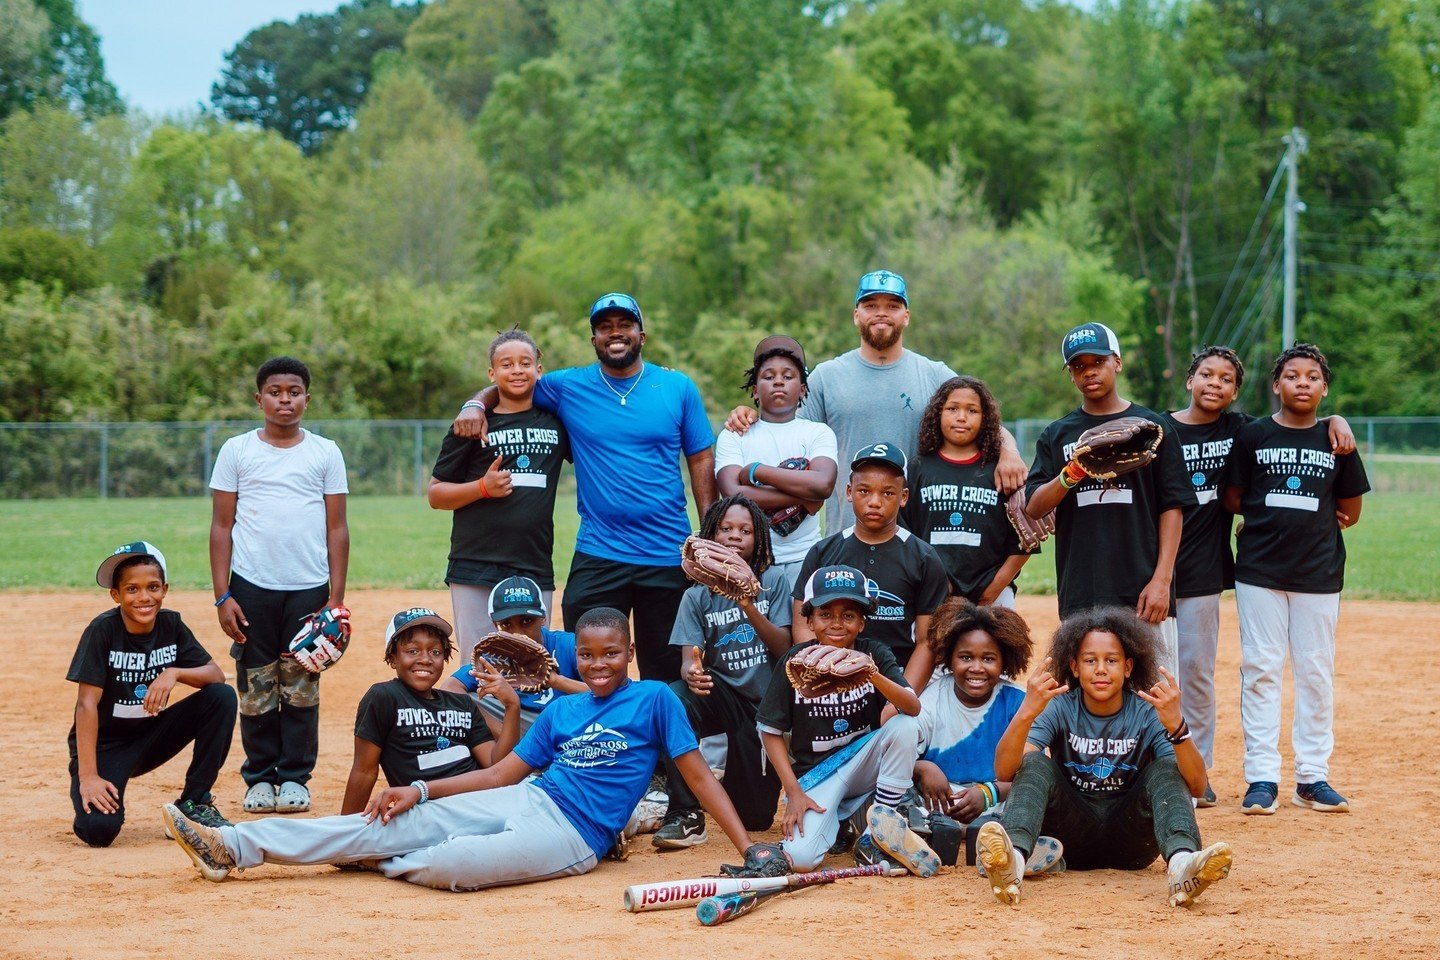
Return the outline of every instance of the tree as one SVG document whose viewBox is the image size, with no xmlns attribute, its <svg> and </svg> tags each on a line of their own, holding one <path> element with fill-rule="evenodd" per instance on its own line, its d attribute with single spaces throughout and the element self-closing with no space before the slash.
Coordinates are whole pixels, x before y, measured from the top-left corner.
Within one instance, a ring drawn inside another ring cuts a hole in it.
<svg viewBox="0 0 1440 960">
<path fill-rule="evenodd" d="M 117 112 L 123 108 L 117 93 L 106 77 L 98 39 L 92 28 L 79 17 L 73 0 L 0 0 L 0 119 L 19 109 L 30 109 L 43 102 L 55 102 L 90 118 Z"/>
<path fill-rule="evenodd" d="M 546 0 L 447 0 L 427 6 L 404 38 L 407 57 L 422 68 L 442 97 L 467 120 L 479 115 L 496 80 L 504 74 L 518 70 L 529 61 L 547 56 L 556 48 L 555 26 Z"/>
<path fill-rule="evenodd" d="M 299 145 L 308 156 L 320 148 L 332 134 L 349 127 L 370 86 L 379 54 L 400 48 L 407 29 L 419 12 L 419 3 L 394 5 L 388 0 L 356 0 L 329 14 L 304 14 L 293 23 L 277 21 L 252 31 L 227 54 L 221 79 L 212 86 L 211 103 L 218 112 L 229 119 L 250 122 L 274 131 Z"/>
<path fill-rule="evenodd" d="M 96 280 L 96 258 L 94 252 L 79 239 L 62 235 L 40 227 L 0 228 L 0 284 L 27 280 L 43 286 L 54 286 L 66 293 L 94 286 Z"/>
</svg>

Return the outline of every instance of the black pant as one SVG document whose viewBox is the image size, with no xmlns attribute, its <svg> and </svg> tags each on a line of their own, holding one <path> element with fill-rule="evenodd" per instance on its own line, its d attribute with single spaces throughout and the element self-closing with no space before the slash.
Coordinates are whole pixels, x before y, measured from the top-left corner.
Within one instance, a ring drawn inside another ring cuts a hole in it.
<svg viewBox="0 0 1440 960">
<path fill-rule="evenodd" d="M 329 584 L 293 591 L 272 590 L 258 586 L 233 573 L 228 587 L 250 625 L 244 629 L 247 641 L 231 647 L 237 662 L 241 740 L 247 757 L 240 770 L 247 787 L 259 783 L 308 782 L 318 756 L 318 675 L 306 672 L 293 658 L 281 657 L 306 617 L 325 606 L 329 596 Z"/>
<path fill-rule="evenodd" d="M 708 696 L 698 696 L 682 681 L 675 681 L 669 686 L 679 697 L 698 738 L 727 733 L 728 747 L 723 786 L 747 831 L 769 830 L 776 813 L 781 784 L 777 774 L 763 761 L 764 751 L 756 725 L 757 705 L 750 703 L 723 682 L 717 681 Z M 666 761 L 669 798 L 667 817 L 700 809 L 700 804 L 669 757 Z"/>
<path fill-rule="evenodd" d="M 1016 847 L 1026 856 L 1033 851 L 1037 836 L 1046 835 L 1061 840 L 1068 869 L 1142 869 L 1161 854 L 1167 862 L 1175 852 L 1200 849 L 1200 838 L 1190 794 L 1174 760 L 1152 760 L 1126 792 L 1111 798 L 1092 797 L 1076 790 L 1061 767 L 1043 752 L 1027 753 L 1010 789 L 1001 821 Z"/>
<path fill-rule="evenodd" d="M 634 635 L 640 678 L 669 682 L 680 678 L 681 648 L 669 645 L 669 640 L 682 596 L 690 584 L 678 565 L 671 567 L 644 566 L 619 562 L 577 552 L 574 556 L 562 600 L 565 630 L 573 632 L 580 615 L 599 607 L 612 607 L 634 617 Z"/>
<path fill-rule="evenodd" d="M 97 746 L 96 761 L 98 775 L 114 785 L 119 794 L 118 810 L 111 814 L 83 808 L 79 786 L 79 763 L 72 743 L 69 769 L 71 780 L 70 793 L 75 812 L 73 827 L 75 835 L 92 847 L 107 847 L 114 841 L 124 822 L 124 794 L 129 780 L 157 769 L 193 742 L 195 746 L 179 801 L 210 802 L 210 791 L 228 755 L 235 725 L 236 693 L 224 683 L 214 683 L 201 687 L 147 721 L 145 732 L 129 741 Z"/>
</svg>

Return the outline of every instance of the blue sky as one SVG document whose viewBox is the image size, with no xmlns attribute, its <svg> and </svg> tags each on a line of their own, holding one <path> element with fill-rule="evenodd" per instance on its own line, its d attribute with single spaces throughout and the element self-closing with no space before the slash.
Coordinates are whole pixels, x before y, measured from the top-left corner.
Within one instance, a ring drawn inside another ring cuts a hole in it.
<svg viewBox="0 0 1440 960">
<path fill-rule="evenodd" d="M 196 109 L 197 104 L 208 104 L 211 84 L 218 78 L 225 54 L 251 30 L 277 19 L 292 20 L 301 13 L 334 11 L 340 4 L 339 0 L 174 0 L 76 0 L 81 16 L 99 33 L 107 74 L 128 104 L 155 115 Z"/>
</svg>

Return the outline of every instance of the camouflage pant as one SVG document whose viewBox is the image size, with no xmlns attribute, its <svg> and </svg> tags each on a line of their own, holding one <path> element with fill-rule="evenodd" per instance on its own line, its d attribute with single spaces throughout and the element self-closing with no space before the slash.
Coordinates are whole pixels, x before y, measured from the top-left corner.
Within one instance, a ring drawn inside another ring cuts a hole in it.
<svg viewBox="0 0 1440 960">
<path fill-rule="evenodd" d="M 319 675 L 308 672 L 294 660 L 286 657 L 257 668 L 245 668 L 246 688 L 239 696 L 239 711 L 242 716 L 258 716 L 279 709 L 282 704 L 288 707 L 317 707 L 319 702 Z"/>
<path fill-rule="evenodd" d="M 245 669 L 246 689 L 239 695 L 240 731 L 246 757 L 240 773 L 248 786 L 260 783 L 308 782 L 315 764 L 318 751 L 319 676 L 306 671 L 292 659 L 283 658 L 260 667 Z"/>
</svg>

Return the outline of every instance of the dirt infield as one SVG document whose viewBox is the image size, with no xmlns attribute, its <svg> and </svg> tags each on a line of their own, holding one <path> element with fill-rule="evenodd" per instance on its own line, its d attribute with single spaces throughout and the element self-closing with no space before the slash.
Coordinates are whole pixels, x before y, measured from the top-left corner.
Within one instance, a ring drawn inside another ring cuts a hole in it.
<svg viewBox="0 0 1440 960">
<path fill-rule="evenodd" d="M 4 817 L 0 886 L 0 955 L 35 957 L 346 957 L 449 956 L 653 958 L 715 956 L 940 957 L 1171 957 L 1181 960 L 1226 957 L 1434 957 L 1440 907 L 1440 778 L 1432 745 L 1440 725 L 1440 605 L 1357 602 L 1342 605 L 1333 781 L 1352 798 L 1354 814 L 1323 815 L 1284 805 L 1274 818 L 1241 817 L 1236 633 L 1232 604 L 1226 599 L 1219 667 L 1221 718 L 1214 783 L 1221 805 L 1199 814 L 1206 839 L 1226 839 L 1237 849 L 1234 871 L 1190 912 L 1167 908 L 1160 864 L 1138 873 L 1073 873 L 1028 884 L 1020 911 L 999 907 L 971 871 L 946 872 L 934 879 L 857 880 L 777 900 L 723 928 L 702 929 L 690 910 L 630 915 L 621 910 L 621 892 L 628 884 L 703 875 L 734 854 L 717 829 L 706 846 L 661 856 L 642 838 L 627 863 L 605 863 L 588 876 L 470 894 L 452 894 L 334 869 L 261 866 L 218 886 L 200 881 L 184 855 L 162 835 L 158 809 L 180 790 L 184 758 L 130 785 L 125 830 L 109 850 L 89 850 L 70 834 L 65 741 L 75 696 L 64 675 L 82 626 L 104 607 L 96 593 L 33 595 L 0 592 L 0 648 L 7 666 L 0 706 Z M 319 814 L 337 812 L 350 762 L 354 708 L 367 685 L 391 675 L 378 657 L 384 619 L 397 608 L 423 602 L 448 611 L 444 593 L 369 591 L 350 596 L 358 640 L 343 663 L 324 677 L 320 763 L 313 784 Z M 188 591 L 169 599 L 231 673 L 207 595 Z M 239 738 L 216 788 L 222 810 L 240 819 Z M 1041 639 L 1055 626 L 1054 598 L 1032 598 L 1020 605 Z M 1369 697 L 1375 673 L 1386 677 L 1384 689 Z"/>
</svg>

